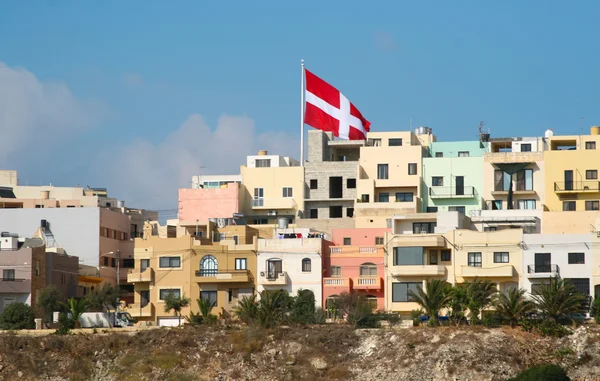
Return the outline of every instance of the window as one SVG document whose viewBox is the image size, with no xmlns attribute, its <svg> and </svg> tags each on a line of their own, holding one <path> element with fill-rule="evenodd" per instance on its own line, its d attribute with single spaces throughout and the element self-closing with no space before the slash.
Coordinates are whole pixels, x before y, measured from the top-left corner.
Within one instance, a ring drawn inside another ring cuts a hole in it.
<svg viewBox="0 0 600 381">
<path fill-rule="evenodd" d="M 511 176 L 501 170 L 495 170 L 494 177 L 494 191 L 508 191 L 511 181 Z"/>
<path fill-rule="evenodd" d="M 347 181 L 347 189 L 355 189 L 356 187 L 356 179 L 354 178 L 348 178 Z"/>
<path fill-rule="evenodd" d="M 509 261 L 509 253 L 507 252 L 494 252 L 494 263 L 508 263 Z"/>
<path fill-rule="evenodd" d="M 402 139 L 400 138 L 390 138 L 389 141 L 389 146 L 402 146 Z"/>
<path fill-rule="evenodd" d="M 8 281 L 14 281 L 15 279 L 15 269 L 4 269 L 3 272 L 3 280 Z"/>
<path fill-rule="evenodd" d="M 438 259 L 437 250 L 430 250 L 429 255 L 429 261 L 430 265 L 437 265 L 438 263 Z"/>
<path fill-rule="evenodd" d="M 238 245 L 239 243 L 239 236 L 237 235 L 233 235 L 232 238 L 234 242 L 234 245 Z"/>
<path fill-rule="evenodd" d="M 379 193 L 378 198 L 378 202 L 389 202 L 389 193 Z"/>
<path fill-rule="evenodd" d="M 411 192 L 401 192 L 395 194 L 396 202 L 412 202 L 413 200 L 413 193 Z"/>
<path fill-rule="evenodd" d="M 318 180 L 316 179 L 311 179 L 310 182 L 310 189 L 318 189 Z"/>
<path fill-rule="evenodd" d="M 594 141 L 589 141 L 585 143 L 585 149 L 588 150 L 595 150 L 596 148 L 596 142 Z"/>
<path fill-rule="evenodd" d="M 262 167 L 270 167 L 271 161 L 270 159 L 256 159 L 255 163 L 257 168 Z"/>
<path fill-rule="evenodd" d="M 485 227 L 484 228 L 484 232 L 486 232 L 497 231 L 497 227 L 493 226 L 489 227 L 491 226 L 487 226 Z"/>
<path fill-rule="evenodd" d="M 181 259 L 178 255 L 177 257 L 160 257 L 159 260 L 159 267 L 162 268 L 179 268 L 181 265 Z"/>
<path fill-rule="evenodd" d="M 257 219 L 253 219 L 252 221 L 254 225 L 264 225 L 268 224 L 268 220 L 265 218 L 261 218 Z"/>
<path fill-rule="evenodd" d="M 415 222 L 414 224 L 413 222 L 413 234 L 421 234 L 430 233 L 428 234 L 434 233 L 434 231 L 436 226 L 436 222 L 423 222 L 419 223 Z"/>
<path fill-rule="evenodd" d="M 36 260 L 35 263 L 35 272 L 36 276 L 40 276 L 41 274 L 41 264 L 40 260 Z"/>
<path fill-rule="evenodd" d="M 446 261 L 451 261 L 451 250 L 442 250 L 441 253 L 441 261 L 448 262 Z"/>
<path fill-rule="evenodd" d="M 460 213 L 465 214 L 466 211 L 465 206 L 449 206 L 448 209 L 450 211 L 455 211 Z"/>
<path fill-rule="evenodd" d="M 293 197 L 293 188 L 291 187 L 283 187 L 282 190 L 282 194 L 284 198 L 289 198 Z"/>
<path fill-rule="evenodd" d="M 65 284 L 66 282 L 66 278 L 65 274 L 61 274 L 61 284 Z"/>
<path fill-rule="evenodd" d="M 568 253 L 568 264 L 585 264 L 585 254 L 583 253 Z"/>
<path fill-rule="evenodd" d="M 304 258 L 302 261 L 302 272 L 311 272 L 311 260 L 308 258 Z"/>
<path fill-rule="evenodd" d="M 432 177 L 432 186 L 443 186 L 443 177 L 441 176 L 436 176 Z"/>
<path fill-rule="evenodd" d="M 377 179 L 388 179 L 388 164 L 378 164 L 378 168 Z"/>
<path fill-rule="evenodd" d="M 329 211 L 329 217 L 332 218 L 342 218 L 343 216 L 343 207 L 341 206 L 330 206 Z"/>
<path fill-rule="evenodd" d="M 341 277 L 341 266 L 331 266 L 331 277 Z"/>
<path fill-rule="evenodd" d="M 600 209 L 599 206 L 599 201 L 585 201 L 585 210 L 589 211 L 591 210 L 596 211 Z"/>
<path fill-rule="evenodd" d="M 384 243 L 384 237 L 375 237 L 375 245 L 383 245 Z"/>
<path fill-rule="evenodd" d="M 140 268 L 142 272 L 146 270 L 146 269 L 150 267 L 150 259 L 141 259 L 140 262 Z"/>
<path fill-rule="evenodd" d="M 368 140 L 370 146 L 377 147 L 381 146 L 381 139 L 379 138 L 373 138 Z"/>
<path fill-rule="evenodd" d="M 531 199 L 529 200 L 518 200 L 517 203 L 517 209 L 535 210 L 536 208 L 536 201 Z"/>
<path fill-rule="evenodd" d="M 444 157 L 444 156 L 443 152 L 436 152 L 435 155 L 435 157 Z"/>
<path fill-rule="evenodd" d="M 593 180 L 598 179 L 598 174 L 597 170 L 586 170 L 586 179 L 591 180 L 589 179 Z"/>
<path fill-rule="evenodd" d="M 533 169 L 525 169 L 518 172 L 517 173 L 516 191 L 529 191 L 533 190 Z M 507 188 L 504 190 L 508 190 L 508 186 Z"/>
<path fill-rule="evenodd" d="M 247 270 L 247 258 L 236 258 L 235 261 L 235 270 Z"/>
<path fill-rule="evenodd" d="M 360 265 L 360 276 L 362 277 L 373 276 L 377 276 L 377 267 L 378 266 L 373 263 L 364 263 Z"/>
<path fill-rule="evenodd" d="M 362 194 L 361 197 L 361 202 L 366 203 L 370 202 L 369 194 Z"/>
<path fill-rule="evenodd" d="M 438 207 L 427 207 L 426 211 L 428 212 L 426 213 L 434 213 L 438 212 Z"/>
<path fill-rule="evenodd" d="M 127 259 L 123 259 L 123 268 L 134 268 L 135 266 L 135 260 L 132 258 L 125 258 Z"/>
<path fill-rule="evenodd" d="M 408 175 L 416 175 L 417 173 L 417 164 L 415 163 L 409 163 L 408 166 Z"/>
<path fill-rule="evenodd" d="M 563 211 L 576 211 L 576 201 L 563 201 Z"/>
<path fill-rule="evenodd" d="M 111 258 L 111 267 L 116 267 L 116 258 Z"/>
<path fill-rule="evenodd" d="M 262 188 L 254 188 L 254 193 L 253 206 L 258 207 L 260 207 L 264 205 L 264 189 Z"/>
<path fill-rule="evenodd" d="M 475 267 L 482 267 L 482 256 L 481 252 L 470 252 L 472 253 L 468 253 L 468 266 Z"/>
<path fill-rule="evenodd" d="M 109 258 L 105 256 L 103 258 L 103 265 L 107 267 L 109 264 Z"/>
<path fill-rule="evenodd" d="M 216 258 L 214 256 L 210 255 L 206 255 L 201 259 L 200 266 L 199 276 L 216 276 L 218 272 L 218 262 Z"/>
<path fill-rule="evenodd" d="M 458 157 L 469 157 L 470 155 L 468 151 L 459 151 L 458 153 Z"/>
<path fill-rule="evenodd" d="M 343 243 L 345 246 L 350 245 L 351 245 L 351 239 L 350 237 L 346 237 L 343 239 Z"/>
<path fill-rule="evenodd" d="M 349 218 L 353 217 L 354 209 L 355 208 L 347 207 L 346 210 L 346 217 L 350 217 Z"/>
<path fill-rule="evenodd" d="M 159 292 L 159 299 L 161 300 L 165 300 L 167 297 L 167 295 L 171 294 L 175 296 L 175 297 L 179 297 L 181 296 L 181 292 L 180 289 L 177 289 L 174 288 L 170 289 L 160 289 Z"/>
<path fill-rule="evenodd" d="M 520 149 L 521 147 L 520 152 L 531 152 L 532 148 L 532 145 L 529 143 L 525 143 L 527 144 L 521 144 Z"/>
<path fill-rule="evenodd" d="M 502 210 L 502 201 L 500 200 L 492 200 L 490 204 L 490 209 L 493 210 Z"/>
<path fill-rule="evenodd" d="M 590 282 L 589 278 L 565 278 L 565 282 L 568 282 L 572 284 L 578 292 L 584 295 L 590 295 Z"/>
<path fill-rule="evenodd" d="M 318 219 L 318 209 L 314 208 L 309 210 L 309 218 L 314 219 Z"/>
<path fill-rule="evenodd" d="M 413 291 L 413 293 L 417 293 L 418 289 L 423 287 L 421 282 L 393 282 L 392 285 L 392 302 L 408 302 L 412 301 L 409 291 Z"/>
</svg>

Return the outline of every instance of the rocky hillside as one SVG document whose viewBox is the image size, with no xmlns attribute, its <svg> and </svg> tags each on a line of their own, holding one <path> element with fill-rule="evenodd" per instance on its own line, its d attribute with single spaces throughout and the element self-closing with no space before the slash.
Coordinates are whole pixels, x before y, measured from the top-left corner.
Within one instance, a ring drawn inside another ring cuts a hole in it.
<svg viewBox="0 0 600 381">
<path fill-rule="evenodd" d="M 455 328 L 430 328 L 355 330 L 345 326 L 324 326 L 320 327 L 275 329 L 190 327 L 170 329 L 165 328 L 123 333 L 78 334 L 65 336 L 49 335 L 40 337 L 4 333 L 0 337 L 0 380 L 161 380 L 180 381 L 203 380 L 475 380 L 504 380 L 535 364 L 544 363 L 558 363 L 566 369 L 573 380 L 600 380 L 600 328 L 579 328 L 573 335 L 560 339 L 540 337 L 517 329 Z"/>
</svg>

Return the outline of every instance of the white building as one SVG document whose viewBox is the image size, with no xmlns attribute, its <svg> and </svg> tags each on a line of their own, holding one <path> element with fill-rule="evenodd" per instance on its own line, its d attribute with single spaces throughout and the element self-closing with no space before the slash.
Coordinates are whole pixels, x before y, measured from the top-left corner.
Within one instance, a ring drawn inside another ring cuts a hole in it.
<svg viewBox="0 0 600 381">
<path fill-rule="evenodd" d="M 526 234 L 522 236 L 524 240 L 523 259 L 523 288 L 535 295 L 538 285 L 549 282 L 551 276 L 570 281 L 580 292 L 586 295 L 592 295 L 593 286 L 592 281 L 593 268 L 592 247 L 593 238 L 591 234 Z"/>
<path fill-rule="evenodd" d="M 314 238 L 318 233 L 311 233 L 309 229 L 290 229 L 277 229 L 274 236 L 279 238 L 258 240 L 257 261 L 257 288 L 258 294 L 264 290 L 286 290 L 291 296 L 295 296 L 299 290 L 310 290 L 314 293 L 317 307 L 322 306 L 322 255 L 324 242 L 322 238 Z"/>
</svg>

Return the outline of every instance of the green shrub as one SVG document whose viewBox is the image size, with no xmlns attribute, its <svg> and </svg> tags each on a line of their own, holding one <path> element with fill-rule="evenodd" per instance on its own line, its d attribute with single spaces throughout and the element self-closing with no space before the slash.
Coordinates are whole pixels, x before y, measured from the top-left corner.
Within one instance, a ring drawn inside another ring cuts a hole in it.
<svg viewBox="0 0 600 381">
<path fill-rule="evenodd" d="M 556 365 L 538 365 L 527 370 L 522 373 L 516 377 L 510 380 L 511 381 L 570 381 L 570 379 L 565 372 L 560 366 Z"/>
<path fill-rule="evenodd" d="M 315 298 L 314 293 L 310 290 L 299 290 L 293 302 L 291 312 L 291 318 L 293 323 L 300 324 L 310 324 L 314 322 L 315 312 Z"/>
<path fill-rule="evenodd" d="M 314 319 L 314 323 L 319 325 L 326 324 L 326 322 L 327 314 L 325 310 L 321 308 L 317 308 L 316 310 L 315 308 Z"/>
<path fill-rule="evenodd" d="M 486 313 L 483 318 L 482 320 L 482 324 L 486 327 L 490 327 L 490 328 L 494 327 L 498 327 L 501 325 L 502 321 L 502 317 L 497 314 L 493 313 Z"/>
<path fill-rule="evenodd" d="M 69 333 L 71 329 L 75 328 L 75 321 L 71 318 L 66 314 L 66 313 L 62 312 L 59 314 L 58 321 L 58 329 L 56 330 L 56 334 L 59 335 L 65 335 Z"/>
<path fill-rule="evenodd" d="M 568 335 L 572 332 L 564 326 L 550 319 L 545 319 L 536 326 L 537 329 L 542 336 L 563 337 Z"/>
<path fill-rule="evenodd" d="M 595 298 L 592 304 L 591 311 L 591 315 L 594 316 L 596 323 L 599 323 L 600 325 L 600 298 Z"/>
<path fill-rule="evenodd" d="M 423 311 L 421 310 L 416 310 L 416 309 L 411 311 L 411 318 L 413 321 L 413 325 L 416 326 L 420 325 L 422 323 L 421 318 L 423 315 Z"/>
<path fill-rule="evenodd" d="M 199 313 L 194 313 L 193 311 L 187 316 L 185 316 L 185 319 L 187 323 L 192 325 L 195 326 L 199 325 L 203 323 L 203 318 L 201 314 Z"/>
<path fill-rule="evenodd" d="M 16 302 L 10 304 L 4 308 L 4 310 L 0 316 L 0 328 L 6 330 L 35 329 L 35 315 L 33 309 L 25 303 Z"/>
</svg>

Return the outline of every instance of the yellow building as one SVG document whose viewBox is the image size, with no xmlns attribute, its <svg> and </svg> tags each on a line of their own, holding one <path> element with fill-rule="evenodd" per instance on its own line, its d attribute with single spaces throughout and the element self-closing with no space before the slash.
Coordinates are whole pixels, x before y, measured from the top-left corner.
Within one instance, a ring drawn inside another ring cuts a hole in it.
<svg viewBox="0 0 600 381">
<path fill-rule="evenodd" d="M 381 132 L 368 134 L 368 145 L 360 148 L 360 154 L 357 181 L 357 201 L 354 212 L 356 223 L 356 227 L 383 228 L 387 227 L 387 221 L 392 214 L 421 212 L 421 183 L 423 148 L 435 140 L 435 136 L 431 134 L 431 130 L 425 127 L 421 127 L 416 134 L 410 131 L 396 132 Z"/>
<path fill-rule="evenodd" d="M 547 148 L 544 152 L 544 159 L 546 170 L 545 182 L 546 192 L 546 206 L 548 211 L 600 211 L 600 182 L 598 176 L 600 165 L 598 149 L 600 149 L 600 127 L 591 127 L 591 135 L 569 136 L 547 136 L 546 141 Z"/>
</svg>

